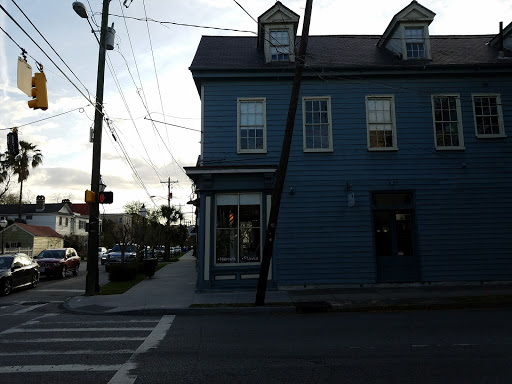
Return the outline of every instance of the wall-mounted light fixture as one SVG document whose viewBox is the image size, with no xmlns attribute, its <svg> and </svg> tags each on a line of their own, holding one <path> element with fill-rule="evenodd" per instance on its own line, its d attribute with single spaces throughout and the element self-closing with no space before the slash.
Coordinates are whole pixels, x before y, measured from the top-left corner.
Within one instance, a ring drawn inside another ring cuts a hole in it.
<svg viewBox="0 0 512 384">
<path fill-rule="evenodd" d="M 295 195 L 295 192 L 293 188 L 290 188 L 289 193 L 291 196 Z"/>
<path fill-rule="evenodd" d="M 348 193 L 347 198 L 347 203 L 348 207 L 353 207 L 355 204 L 355 196 L 354 192 L 350 192 L 352 193 Z"/>
</svg>

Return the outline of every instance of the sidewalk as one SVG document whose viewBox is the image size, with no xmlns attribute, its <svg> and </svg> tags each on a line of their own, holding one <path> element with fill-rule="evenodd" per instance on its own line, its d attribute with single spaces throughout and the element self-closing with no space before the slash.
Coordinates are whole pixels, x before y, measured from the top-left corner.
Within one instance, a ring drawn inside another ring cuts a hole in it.
<svg viewBox="0 0 512 384">
<path fill-rule="evenodd" d="M 479 284 L 440 284 L 429 286 L 419 284 L 405 285 L 374 285 L 366 287 L 347 287 L 304 289 L 293 287 L 276 291 L 266 291 L 265 306 L 254 307 L 255 291 L 240 291 L 195 293 L 196 271 L 195 259 L 190 251 L 179 260 L 160 269 L 153 278 L 144 280 L 123 294 L 117 295 L 77 296 L 66 301 L 63 306 L 70 312 L 90 314 L 168 314 L 216 312 L 248 312 L 277 311 L 306 313 L 311 312 L 352 311 L 385 311 L 422 309 L 481 308 L 512 307 L 512 282 Z"/>
</svg>

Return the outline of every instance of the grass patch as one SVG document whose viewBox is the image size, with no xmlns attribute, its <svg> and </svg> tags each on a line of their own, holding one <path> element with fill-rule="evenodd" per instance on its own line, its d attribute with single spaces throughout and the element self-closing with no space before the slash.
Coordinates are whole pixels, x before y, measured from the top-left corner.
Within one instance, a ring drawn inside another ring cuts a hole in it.
<svg viewBox="0 0 512 384">
<path fill-rule="evenodd" d="M 127 291 L 134 286 L 147 278 L 145 274 L 139 272 L 134 279 L 127 281 L 120 281 L 110 282 L 100 287 L 99 295 L 108 295 L 121 294 Z M 156 268 L 156 272 L 157 271 L 169 263 L 158 263 Z"/>
</svg>

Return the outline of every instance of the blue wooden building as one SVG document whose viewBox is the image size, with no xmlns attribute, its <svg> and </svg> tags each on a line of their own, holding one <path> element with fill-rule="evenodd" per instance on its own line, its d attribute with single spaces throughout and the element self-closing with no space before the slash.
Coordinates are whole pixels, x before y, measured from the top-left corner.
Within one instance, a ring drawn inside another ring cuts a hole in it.
<svg viewBox="0 0 512 384">
<path fill-rule="evenodd" d="M 512 126 L 512 25 L 500 29 L 497 21 L 495 34 L 435 36 L 428 32 L 436 14 L 414 0 L 395 15 L 382 35 L 310 36 L 270 273 L 269 287 L 401 282 L 512 281 Z M 202 102 L 202 151 L 196 166 L 185 169 L 197 187 L 199 220 L 198 243 L 198 289 L 256 287 L 276 170 L 279 162 L 300 36 L 296 36 L 299 16 L 279 1 L 258 18 L 258 37 L 203 36 L 190 68 Z"/>
</svg>

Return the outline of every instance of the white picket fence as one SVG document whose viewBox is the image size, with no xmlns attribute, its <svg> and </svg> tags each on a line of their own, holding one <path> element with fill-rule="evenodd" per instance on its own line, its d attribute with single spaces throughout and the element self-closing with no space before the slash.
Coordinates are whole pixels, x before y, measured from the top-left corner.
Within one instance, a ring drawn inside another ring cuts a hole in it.
<svg viewBox="0 0 512 384">
<path fill-rule="evenodd" d="M 10 254 L 23 253 L 31 257 L 33 256 L 33 249 L 31 248 L 5 248 L 3 254 Z"/>
</svg>

